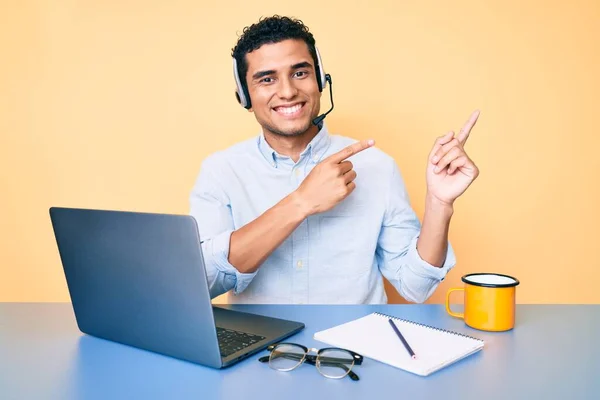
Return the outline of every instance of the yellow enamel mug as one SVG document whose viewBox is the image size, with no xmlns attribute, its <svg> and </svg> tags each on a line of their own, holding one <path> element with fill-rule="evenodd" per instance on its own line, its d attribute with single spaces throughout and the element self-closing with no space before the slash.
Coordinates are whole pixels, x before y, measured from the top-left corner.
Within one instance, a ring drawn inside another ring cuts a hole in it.
<svg viewBox="0 0 600 400">
<path fill-rule="evenodd" d="M 512 329 L 515 323 L 516 300 L 515 302 L 516 286 L 520 283 L 516 278 L 506 275 L 494 273 L 474 273 L 463 276 L 464 288 L 452 288 L 447 292 L 446 303 L 446 310 L 451 316 L 464 319 L 465 323 L 472 328 L 487 331 L 504 331 Z M 464 313 L 453 312 L 450 308 L 450 294 L 456 291 L 464 291 Z"/>
</svg>

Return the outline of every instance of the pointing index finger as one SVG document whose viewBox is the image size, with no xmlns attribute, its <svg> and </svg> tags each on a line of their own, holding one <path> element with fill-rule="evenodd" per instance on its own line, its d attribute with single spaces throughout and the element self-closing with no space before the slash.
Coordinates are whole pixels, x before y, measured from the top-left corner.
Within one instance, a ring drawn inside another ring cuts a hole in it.
<svg viewBox="0 0 600 400">
<path fill-rule="evenodd" d="M 473 127 L 475 124 L 479 116 L 480 112 L 479 110 L 475 110 L 471 115 L 469 119 L 461 129 L 457 137 L 460 143 L 464 144 L 467 140 Z"/>
<path fill-rule="evenodd" d="M 336 153 L 328 157 L 325 161 L 336 163 L 340 163 L 346 159 L 374 145 L 375 141 L 371 139 L 363 140 L 350 145 Z"/>
</svg>

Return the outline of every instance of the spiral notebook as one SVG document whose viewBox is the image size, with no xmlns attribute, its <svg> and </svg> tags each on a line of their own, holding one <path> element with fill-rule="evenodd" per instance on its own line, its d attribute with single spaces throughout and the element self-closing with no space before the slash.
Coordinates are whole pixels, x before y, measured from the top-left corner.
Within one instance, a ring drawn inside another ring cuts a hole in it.
<svg viewBox="0 0 600 400">
<path fill-rule="evenodd" d="M 365 316 L 314 334 L 314 339 L 332 346 L 348 349 L 356 352 L 366 357 L 418 375 L 426 376 L 474 353 L 484 348 L 484 341 L 470 336 L 421 324 L 380 313 L 372 313 Z M 416 355 L 417 359 L 413 359 L 387 320 L 391 318 Z"/>
</svg>

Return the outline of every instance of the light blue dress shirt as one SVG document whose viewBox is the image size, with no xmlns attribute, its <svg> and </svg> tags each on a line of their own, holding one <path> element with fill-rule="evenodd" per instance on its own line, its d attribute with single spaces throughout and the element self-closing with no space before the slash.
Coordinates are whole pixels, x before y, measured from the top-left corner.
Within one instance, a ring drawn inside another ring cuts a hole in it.
<svg viewBox="0 0 600 400">
<path fill-rule="evenodd" d="M 419 256 L 416 247 L 421 225 L 410 204 L 403 180 L 394 159 L 373 146 L 349 158 L 357 173 L 356 188 L 349 196 L 330 211 L 308 216 L 254 273 L 242 274 L 227 261 L 231 233 L 255 219 L 296 189 L 310 172 L 322 160 L 356 141 L 349 138 L 328 134 L 325 124 L 296 162 L 274 151 L 261 135 L 209 156 L 204 160 L 190 197 L 191 214 L 197 220 L 212 298 L 227 292 L 230 303 L 329 304 L 378 304 L 387 302 L 383 281 L 384 276 L 407 301 L 420 303 L 428 299 L 456 261 L 450 243 L 444 264 L 441 268 L 430 265 Z"/>
</svg>

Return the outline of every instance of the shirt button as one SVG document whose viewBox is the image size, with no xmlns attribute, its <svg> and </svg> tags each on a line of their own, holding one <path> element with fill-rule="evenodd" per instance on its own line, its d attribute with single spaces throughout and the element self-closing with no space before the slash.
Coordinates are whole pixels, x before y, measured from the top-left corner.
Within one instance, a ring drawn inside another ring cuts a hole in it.
<svg viewBox="0 0 600 400">
<path fill-rule="evenodd" d="M 314 161 L 316 162 L 318 159 L 318 155 L 315 155 L 313 158 Z"/>
<path fill-rule="evenodd" d="M 299 176 L 301 171 L 298 169 L 295 171 L 296 176 Z"/>
<path fill-rule="evenodd" d="M 302 268 L 303 265 L 302 260 L 299 260 L 297 263 L 297 267 L 300 268 Z"/>
</svg>

